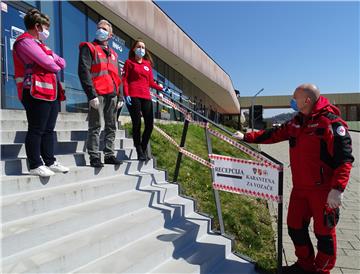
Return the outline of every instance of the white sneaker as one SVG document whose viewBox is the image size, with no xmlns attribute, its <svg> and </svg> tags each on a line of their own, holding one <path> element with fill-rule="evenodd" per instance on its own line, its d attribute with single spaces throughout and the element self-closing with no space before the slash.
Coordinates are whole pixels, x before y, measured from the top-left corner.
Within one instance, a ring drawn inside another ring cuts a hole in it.
<svg viewBox="0 0 360 274">
<path fill-rule="evenodd" d="M 47 177 L 55 175 L 56 174 L 47 167 L 48 166 L 43 165 L 42 166 L 38 166 L 40 167 L 34 169 L 30 169 L 30 174 L 33 175 L 37 175 L 41 177 Z"/>
<path fill-rule="evenodd" d="M 69 168 L 64 166 L 57 162 L 54 162 L 53 165 L 49 166 L 48 168 L 52 171 L 58 173 L 65 173 L 69 171 L 70 170 Z"/>
</svg>

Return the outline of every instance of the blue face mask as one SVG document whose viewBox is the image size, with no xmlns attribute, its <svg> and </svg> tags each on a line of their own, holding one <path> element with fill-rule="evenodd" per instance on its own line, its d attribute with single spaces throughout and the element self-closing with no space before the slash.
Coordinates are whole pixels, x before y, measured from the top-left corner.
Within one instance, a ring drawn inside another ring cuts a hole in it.
<svg viewBox="0 0 360 274">
<path fill-rule="evenodd" d="M 293 98 L 292 98 L 290 102 L 290 107 L 295 111 L 299 111 L 296 100 Z"/>
<path fill-rule="evenodd" d="M 136 48 L 135 50 L 135 54 L 139 57 L 141 58 L 145 56 L 145 49 L 140 48 Z"/>
<path fill-rule="evenodd" d="M 96 40 L 100 41 L 104 41 L 108 39 L 109 33 L 106 31 L 100 28 L 98 30 L 97 28 L 96 35 Z"/>
</svg>

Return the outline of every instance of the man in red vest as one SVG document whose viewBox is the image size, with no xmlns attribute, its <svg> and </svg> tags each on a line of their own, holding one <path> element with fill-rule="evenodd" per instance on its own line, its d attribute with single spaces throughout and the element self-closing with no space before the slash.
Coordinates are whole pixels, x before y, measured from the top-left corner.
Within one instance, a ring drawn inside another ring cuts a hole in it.
<svg viewBox="0 0 360 274">
<path fill-rule="evenodd" d="M 107 20 L 102 20 L 97 24 L 96 39 L 92 42 L 84 42 L 79 45 L 80 51 L 78 70 L 78 74 L 83 88 L 87 96 L 89 103 L 88 131 L 87 148 L 90 158 L 90 166 L 98 168 L 103 166 L 99 150 L 99 142 L 101 126 L 100 118 L 101 112 L 105 122 L 104 137 L 104 163 L 118 165 L 123 163 L 114 156 L 114 144 L 116 129 L 116 116 L 117 110 L 123 105 L 120 89 L 120 73 L 117 54 L 114 50 L 110 48 L 108 42 L 112 35 L 112 26 Z"/>
<path fill-rule="evenodd" d="M 250 143 L 256 143 L 269 144 L 288 140 L 290 148 L 290 160 L 293 185 L 289 203 L 287 221 L 289 235 L 295 245 L 295 253 L 298 259 L 296 263 L 290 266 L 283 267 L 282 274 L 303 274 L 307 273 L 330 274 L 330 270 L 335 266 L 337 249 L 336 242 L 336 226 L 339 218 L 342 196 L 349 179 L 353 161 L 351 139 L 346 122 L 341 119 L 339 109 L 329 103 L 328 99 L 320 95 L 319 89 L 314 84 L 303 84 L 296 89 L 289 106 L 299 113 L 291 120 L 278 127 L 245 134 L 236 131 L 234 137 Z M 317 251 L 316 255 L 310 239 L 308 228 L 311 218 L 314 220 L 313 228 L 317 241 Z"/>
</svg>

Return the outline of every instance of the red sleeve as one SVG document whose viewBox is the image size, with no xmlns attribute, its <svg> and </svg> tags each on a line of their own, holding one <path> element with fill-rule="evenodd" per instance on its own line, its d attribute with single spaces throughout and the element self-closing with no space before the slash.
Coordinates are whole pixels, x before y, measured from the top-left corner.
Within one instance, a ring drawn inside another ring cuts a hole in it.
<svg viewBox="0 0 360 274">
<path fill-rule="evenodd" d="M 275 143 L 287 140 L 289 139 L 289 133 L 288 135 L 289 127 L 289 122 L 287 123 L 280 126 L 281 127 L 276 127 L 254 132 L 246 133 L 244 137 L 244 141 L 250 143 L 255 143 L 268 144 Z"/>
<path fill-rule="evenodd" d="M 152 66 L 151 65 L 149 61 L 149 68 L 150 66 L 149 75 L 149 87 L 153 88 L 157 90 L 161 90 L 160 91 L 164 88 L 155 83 L 154 79 L 153 78 Z"/>
<path fill-rule="evenodd" d="M 130 60 L 126 60 L 123 69 L 122 79 L 123 87 L 123 93 L 124 97 L 127 96 L 129 96 L 128 89 L 128 81 L 129 71 L 131 67 Z"/>
<path fill-rule="evenodd" d="M 331 183 L 331 187 L 335 189 L 337 189 L 341 191 L 344 191 L 348 183 L 350 176 L 350 172 L 352 167 L 352 163 L 350 162 L 346 162 L 335 169 L 333 175 Z"/>
</svg>

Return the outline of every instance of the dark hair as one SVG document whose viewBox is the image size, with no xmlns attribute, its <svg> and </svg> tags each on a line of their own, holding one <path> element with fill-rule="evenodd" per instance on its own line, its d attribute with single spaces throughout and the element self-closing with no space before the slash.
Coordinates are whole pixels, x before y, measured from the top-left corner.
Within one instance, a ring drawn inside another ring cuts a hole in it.
<svg viewBox="0 0 360 274">
<path fill-rule="evenodd" d="M 27 30 L 32 29 L 34 28 L 36 24 L 45 25 L 49 27 L 50 25 L 50 17 L 45 14 L 41 13 L 38 9 L 33 8 L 29 10 L 28 11 L 24 18 L 24 23 Z"/>
<path fill-rule="evenodd" d="M 141 42 L 145 44 L 145 42 L 140 38 L 137 39 L 133 42 L 135 43 L 133 43 L 128 55 L 129 58 L 135 58 L 135 54 L 134 50 L 138 42 Z M 153 65 L 153 60 L 151 56 L 150 52 L 147 48 L 145 51 L 145 57 L 144 55 L 143 59 L 148 60 L 151 64 L 152 67 Z"/>
</svg>

